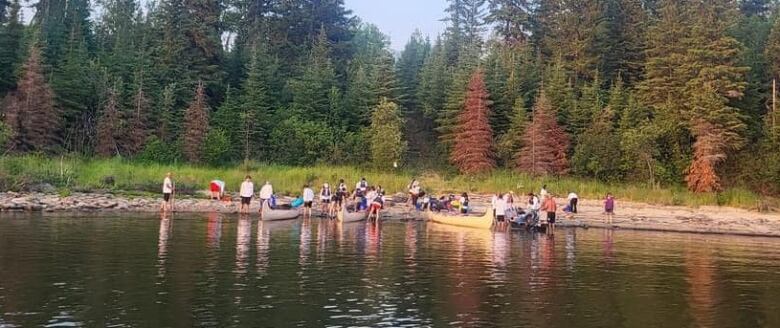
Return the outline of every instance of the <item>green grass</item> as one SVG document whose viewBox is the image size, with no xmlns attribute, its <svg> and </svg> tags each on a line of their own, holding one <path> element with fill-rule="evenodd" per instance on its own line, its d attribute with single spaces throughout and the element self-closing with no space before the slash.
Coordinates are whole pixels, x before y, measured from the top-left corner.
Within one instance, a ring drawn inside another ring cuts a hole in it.
<svg viewBox="0 0 780 328">
<path fill-rule="evenodd" d="M 147 193 L 158 193 L 165 173 L 172 172 L 180 192 L 188 193 L 206 189 L 209 181 L 217 178 L 225 181 L 229 190 L 235 191 L 246 174 L 251 174 L 257 184 L 269 179 L 274 185 L 276 191 L 283 194 L 298 194 L 305 183 L 310 182 L 317 186 L 325 182 L 334 184 L 343 177 L 351 188 L 360 177 L 365 176 L 371 184 L 379 184 L 390 192 L 403 192 L 413 176 L 417 176 L 426 190 L 435 194 L 469 192 L 486 193 L 512 190 L 518 193 L 537 192 L 544 183 L 551 192 L 564 196 L 570 191 L 575 191 L 583 198 L 603 198 L 606 193 L 612 192 L 618 199 L 662 205 L 680 205 L 694 207 L 709 205 L 717 205 L 751 209 L 756 209 L 760 202 L 775 204 L 777 199 L 764 199 L 746 189 L 734 188 L 720 194 L 693 194 L 679 186 L 660 188 L 653 188 L 637 184 L 612 184 L 576 178 L 553 178 L 533 177 L 504 170 L 475 177 L 441 174 L 435 172 L 385 171 L 357 167 L 322 165 L 303 167 L 257 164 L 221 168 L 180 165 L 143 164 L 120 159 L 99 160 L 74 157 L 29 156 L 0 156 L 0 189 L 5 190 L 20 190 L 35 184 L 48 183 L 57 188 L 62 195 L 74 191 L 94 191 L 105 190 L 130 194 Z"/>
</svg>

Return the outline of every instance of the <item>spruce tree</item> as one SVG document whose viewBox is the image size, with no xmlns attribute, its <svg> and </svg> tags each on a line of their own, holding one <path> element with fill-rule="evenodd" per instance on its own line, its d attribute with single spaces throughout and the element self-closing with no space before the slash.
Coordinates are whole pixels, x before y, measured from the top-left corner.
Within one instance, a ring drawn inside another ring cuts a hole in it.
<svg viewBox="0 0 780 328">
<path fill-rule="evenodd" d="M 204 144 L 209 128 L 209 110 L 205 92 L 205 85 L 199 81 L 194 97 L 185 113 L 182 135 L 182 151 L 186 160 L 192 163 L 200 163 L 203 159 Z"/>
<path fill-rule="evenodd" d="M 412 112 L 421 112 L 421 110 L 417 95 L 417 91 L 421 82 L 421 72 L 426 60 L 430 56 L 431 47 L 430 42 L 424 38 L 419 30 L 415 30 L 401 53 L 396 66 L 398 80 L 400 84 L 401 106 L 405 111 Z"/>
<path fill-rule="evenodd" d="M 98 119 L 97 125 L 95 153 L 99 156 L 104 157 L 111 157 L 121 155 L 120 144 L 122 141 L 122 124 L 120 114 L 120 109 L 118 108 L 117 95 L 115 90 L 111 89 L 108 92 L 106 103 Z"/>
<path fill-rule="evenodd" d="M 17 89 L 7 95 L 4 101 L 4 121 L 9 130 L 11 136 L 7 143 L 9 150 L 16 152 L 49 152 L 57 149 L 59 145 L 58 131 L 60 127 L 60 117 L 54 103 L 54 93 L 43 75 L 41 50 L 34 44 L 30 49 L 27 60 L 22 67 L 22 74 L 17 84 Z"/>
<path fill-rule="evenodd" d="M 371 161 L 375 167 L 383 169 L 392 169 L 396 163 L 401 164 L 406 148 L 406 143 L 403 139 L 403 134 L 402 130 L 403 122 L 400 111 L 397 105 L 386 98 L 382 98 L 377 106 L 374 108 L 369 129 L 369 139 L 371 151 Z"/>
<path fill-rule="evenodd" d="M 126 141 L 124 145 L 125 150 L 128 155 L 133 156 L 139 154 L 143 149 L 150 134 L 150 128 L 149 121 L 152 119 L 150 111 L 150 102 L 145 93 L 142 85 L 138 85 L 136 92 L 132 97 L 132 105 L 127 122 L 127 130 Z"/>
<path fill-rule="evenodd" d="M 719 94 L 718 90 L 711 84 L 706 84 L 693 95 L 693 116 L 691 126 L 691 131 L 696 140 L 694 144 L 693 160 L 686 173 L 685 179 L 690 190 L 696 192 L 716 192 L 722 190 L 722 180 L 718 171 L 718 166 L 726 160 L 729 153 L 740 148 L 744 143 L 743 131 L 745 127 L 736 109 L 728 106 L 726 98 Z"/>
<path fill-rule="evenodd" d="M 479 68 L 473 74 L 468 84 L 464 104 L 458 116 L 458 123 L 454 130 L 454 142 L 450 156 L 451 163 L 462 173 L 472 174 L 490 171 L 495 167 L 495 158 L 493 142 L 493 133 L 489 123 L 490 113 L 490 97 L 484 82 L 484 72 Z"/>
<path fill-rule="evenodd" d="M 499 137 L 497 141 L 497 156 L 506 167 L 515 167 L 514 158 L 521 149 L 523 145 L 523 138 L 528 122 L 527 118 L 528 114 L 525 105 L 525 100 L 522 98 L 517 98 L 513 107 L 509 128 L 501 135 Z"/>
<path fill-rule="evenodd" d="M 584 132 L 575 148 L 571 163 L 574 173 L 587 177 L 594 177 L 602 181 L 615 181 L 621 179 L 621 164 L 620 139 L 616 136 L 614 126 L 615 114 L 611 107 L 607 106 L 598 114 L 593 122 Z"/>
<path fill-rule="evenodd" d="M 250 62 L 247 68 L 248 74 L 243 87 L 243 91 L 240 116 L 241 120 L 241 128 L 237 131 L 241 136 L 242 153 L 244 161 L 267 151 L 267 140 L 272 125 L 270 121 L 273 114 L 273 89 L 274 75 L 277 71 L 278 66 L 276 62 L 270 58 L 266 47 L 262 44 L 255 44 Z M 231 131 L 230 126 L 222 131 Z"/>
<path fill-rule="evenodd" d="M 321 121 L 328 120 L 331 114 L 328 99 L 331 88 L 335 85 L 336 81 L 335 72 L 329 54 L 330 53 L 326 31 L 324 29 L 320 32 L 317 42 L 312 50 L 307 63 L 301 76 L 290 82 L 290 88 L 292 92 L 292 101 L 290 105 L 290 115 L 297 117 L 302 120 L 313 121 Z"/>
<path fill-rule="evenodd" d="M 530 26 L 532 1 L 524 0 L 488 0 L 489 8 L 489 12 L 485 19 L 486 23 L 493 25 L 495 32 L 503 38 L 504 43 L 509 44 L 523 44 L 527 42 L 529 32 L 531 28 Z"/>
<path fill-rule="evenodd" d="M 546 95 L 545 90 L 541 89 L 535 104 L 531 123 L 526 130 L 523 137 L 523 146 L 516 158 L 516 167 L 518 171 L 534 175 L 559 175 L 566 174 L 569 169 L 569 163 L 567 157 L 567 151 L 569 147 L 569 139 L 565 132 L 557 123 L 555 111 Z"/>
<path fill-rule="evenodd" d="M 10 5 L 10 9 L 7 23 L 0 18 L 0 97 L 2 97 L 8 92 L 14 88 L 16 84 L 16 70 L 20 62 L 22 50 L 22 40 L 24 28 L 20 19 L 20 13 L 21 7 L 18 0 L 14 0 Z M 4 8 L 0 12 L 0 17 L 5 18 Z"/>
</svg>

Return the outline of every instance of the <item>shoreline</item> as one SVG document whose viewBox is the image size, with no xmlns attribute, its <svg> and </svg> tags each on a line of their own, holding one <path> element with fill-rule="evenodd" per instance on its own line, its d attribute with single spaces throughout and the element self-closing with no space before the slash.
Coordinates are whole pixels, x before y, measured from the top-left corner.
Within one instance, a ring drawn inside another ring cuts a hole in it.
<svg viewBox="0 0 780 328">
<path fill-rule="evenodd" d="M 630 202 L 622 202 L 618 199 L 614 220 L 611 228 L 622 229 L 671 232 L 718 234 L 770 237 L 780 237 L 780 214 L 772 213 L 762 213 L 735 208 L 707 206 L 696 208 L 677 206 L 654 205 Z M 0 196 L 0 216 L 10 213 L 37 212 L 53 215 L 88 213 L 126 214 L 131 213 L 159 213 L 161 199 L 143 196 L 128 196 L 105 193 L 76 193 L 63 197 L 55 194 L 2 192 Z M 580 199 L 579 212 L 573 219 L 567 218 L 559 212 L 558 227 L 594 228 L 610 228 L 603 221 L 602 204 L 600 200 Z M 207 213 L 238 214 L 238 201 L 226 202 L 209 200 L 210 199 L 189 197 L 176 200 L 176 213 Z M 416 212 L 411 212 L 403 205 L 404 195 L 396 194 L 392 198 L 383 214 L 386 219 L 409 220 L 419 220 L 423 217 Z M 473 195 L 472 202 L 477 209 L 489 208 L 489 195 Z M 259 202 L 253 201 L 250 213 L 257 214 Z M 290 198 L 282 198 L 281 203 L 289 203 Z M 315 201 L 314 214 L 318 214 L 318 205 Z M 558 199 L 561 209 L 566 200 Z"/>
</svg>

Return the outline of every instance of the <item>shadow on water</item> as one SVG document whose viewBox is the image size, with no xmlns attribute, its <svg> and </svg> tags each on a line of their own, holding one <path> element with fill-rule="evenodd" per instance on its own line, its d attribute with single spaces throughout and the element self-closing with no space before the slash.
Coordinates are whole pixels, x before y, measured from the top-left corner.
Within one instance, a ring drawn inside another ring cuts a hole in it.
<svg viewBox="0 0 780 328">
<path fill-rule="evenodd" d="M 493 232 L 417 222 L 343 223 L 318 218 L 265 222 L 254 217 L 215 214 L 120 218 L 89 217 L 47 218 L 33 216 L 0 218 L 0 327 L 57 326 L 243 327 L 400 326 L 514 327 L 518 326 L 579 327 L 632 326 L 641 327 L 693 326 L 780 327 L 780 240 L 775 239 L 625 231 L 560 229 L 553 235 L 506 231 Z"/>
</svg>

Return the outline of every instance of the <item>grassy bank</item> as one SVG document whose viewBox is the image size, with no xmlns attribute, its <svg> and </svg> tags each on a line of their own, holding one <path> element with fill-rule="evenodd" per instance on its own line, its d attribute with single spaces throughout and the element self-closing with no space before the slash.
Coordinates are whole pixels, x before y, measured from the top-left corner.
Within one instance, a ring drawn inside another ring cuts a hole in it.
<svg viewBox="0 0 780 328">
<path fill-rule="evenodd" d="M 362 168 L 339 166 L 294 167 L 258 164 L 223 168 L 201 167 L 186 165 L 165 165 L 136 163 L 119 159 L 99 160 L 67 157 L 57 158 L 34 156 L 0 157 L 0 186 L 2 190 L 22 190 L 44 183 L 51 184 L 64 194 L 74 191 L 91 191 L 106 190 L 128 193 L 159 193 L 162 178 L 167 171 L 173 172 L 180 192 L 190 193 L 207 188 L 208 181 L 217 178 L 226 181 L 228 190 L 235 191 L 246 174 L 251 174 L 257 183 L 267 180 L 272 181 L 276 190 L 284 194 L 299 193 L 303 184 L 309 181 L 318 186 L 325 181 L 334 184 L 342 177 L 352 186 L 361 176 L 365 176 L 371 184 L 379 184 L 392 193 L 404 191 L 411 178 L 417 174 L 425 189 L 436 194 L 446 192 L 458 193 L 464 191 L 484 193 L 513 190 L 517 193 L 525 193 L 538 190 L 542 184 L 547 184 L 550 191 L 562 195 L 574 189 L 582 198 L 601 198 L 608 192 L 615 194 L 617 199 L 663 205 L 682 205 L 689 206 L 718 205 L 754 209 L 761 203 L 772 205 L 776 203 L 775 199 L 762 199 L 752 192 L 743 189 L 735 188 L 720 194 L 693 194 L 681 187 L 653 188 L 635 184 L 612 184 L 573 178 L 537 178 L 506 171 L 497 171 L 491 174 L 475 177 L 441 175 L 431 172 L 423 173 L 408 171 L 380 171 Z"/>
</svg>

